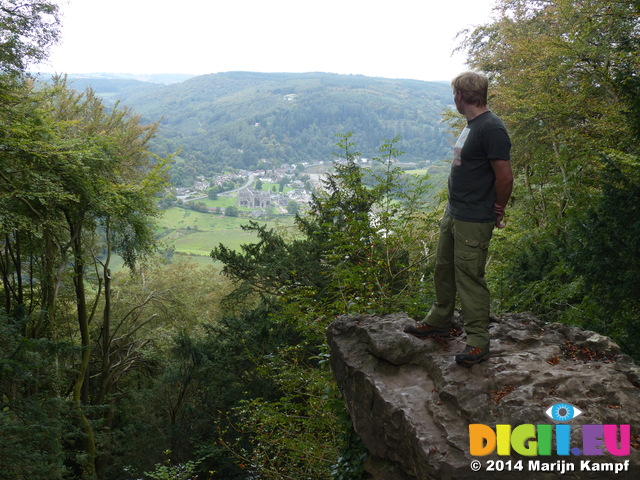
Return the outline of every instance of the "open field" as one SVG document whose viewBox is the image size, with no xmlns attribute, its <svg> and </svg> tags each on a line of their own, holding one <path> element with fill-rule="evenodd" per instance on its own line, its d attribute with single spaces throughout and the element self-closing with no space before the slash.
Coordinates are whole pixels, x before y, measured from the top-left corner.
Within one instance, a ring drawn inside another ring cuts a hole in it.
<svg viewBox="0 0 640 480">
<path fill-rule="evenodd" d="M 225 196 L 219 195 L 216 200 L 212 200 L 208 198 L 204 198 L 193 200 L 192 202 L 196 203 L 201 203 L 205 204 L 209 208 L 225 208 L 229 206 L 237 206 L 237 196 Z"/>
<path fill-rule="evenodd" d="M 425 168 L 426 169 L 420 169 L 406 170 L 405 173 L 414 175 L 415 176 L 423 176 L 429 174 L 429 170 Z"/>
<path fill-rule="evenodd" d="M 198 212 L 178 207 L 173 207 L 164 211 L 162 216 L 156 220 L 158 228 L 158 237 L 161 243 L 174 246 L 177 254 L 192 257 L 203 257 L 202 260 L 211 261 L 209 255 L 212 249 L 221 243 L 233 249 L 240 250 L 240 245 L 254 242 L 257 238 L 254 233 L 242 230 L 240 226 L 249 224 L 250 219 L 246 217 L 231 217 L 215 214 Z M 278 216 L 267 220 L 255 220 L 261 224 L 266 224 L 274 228 L 284 228 L 293 226 L 293 216 Z M 195 262 L 198 258 L 192 258 Z"/>
</svg>

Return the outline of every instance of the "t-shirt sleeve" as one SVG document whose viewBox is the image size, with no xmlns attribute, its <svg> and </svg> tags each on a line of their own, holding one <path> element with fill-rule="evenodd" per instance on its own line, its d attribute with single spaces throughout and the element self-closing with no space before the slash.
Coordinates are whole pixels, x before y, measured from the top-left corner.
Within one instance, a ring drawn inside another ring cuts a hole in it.
<svg viewBox="0 0 640 480">
<path fill-rule="evenodd" d="M 484 140 L 484 146 L 488 160 L 510 160 L 510 156 L 511 142 L 505 127 L 501 125 L 495 125 L 485 131 Z"/>
</svg>

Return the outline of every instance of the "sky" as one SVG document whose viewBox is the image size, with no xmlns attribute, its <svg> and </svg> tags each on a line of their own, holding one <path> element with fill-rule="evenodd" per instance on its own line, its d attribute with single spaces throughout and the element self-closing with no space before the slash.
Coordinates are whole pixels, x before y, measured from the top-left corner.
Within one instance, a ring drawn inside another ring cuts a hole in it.
<svg viewBox="0 0 640 480">
<path fill-rule="evenodd" d="M 180 73 L 197 75 L 230 71 L 280 72 L 322 72 L 432 81 L 450 79 L 465 69 L 464 54 L 451 54 L 460 41 L 455 39 L 457 32 L 490 22 L 493 0 L 124 0 L 60 0 L 63 13 L 60 43 L 52 48 L 48 62 L 33 69 L 53 73 L 129 73 L 133 74 Z"/>
</svg>

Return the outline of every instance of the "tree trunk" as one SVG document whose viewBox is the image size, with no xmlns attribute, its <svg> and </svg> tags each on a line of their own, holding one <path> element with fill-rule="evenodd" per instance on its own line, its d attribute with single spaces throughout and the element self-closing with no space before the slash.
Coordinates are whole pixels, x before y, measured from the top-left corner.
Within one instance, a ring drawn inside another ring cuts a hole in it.
<svg viewBox="0 0 640 480">
<path fill-rule="evenodd" d="M 5 297 L 5 302 L 4 309 L 8 316 L 11 312 L 12 305 L 11 298 L 11 292 L 12 290 L 11 285 L 9 265 L 10 265 L 9 258 L 9 246 L 10 238 L 9 234 L 5 234 L 4 246 L 4 250 L 1 258 L 0 259 L 0 270 L 2 275 L 3 285 L 3 289 Z"/>
<path fill-rule="evenodd" d="M 103 322 L 101 332 L 101 354 L 101 370 L 99 381 L 100 382 L 98 395 L 96 401 L 96 405 L 104 405 L 107 401 L 112 389 L 111 374 L 111 334 L 110 329 L 112 316 L 111 273 L 110 268 L 111 250 L 109 226 L 108 221 L 105 232 L 106 238 L 107 257 L 103 265 L 104 293 L 104 299 Z M 105 478 L 106 468 L 108 460 L 108 456 L 104 454 L 96 456 L 96 478 L 99 480 Z M 110 403 L 107 407 L 103 420 L 103 429 L 110 430 L 113 422 L 113 407 Z"/>
<path fill-rule="evenodd" d="M 83 467 L 83 478 L 87 480 L 95 479 L 95 468 L 96 448 L 94 431 L 90 421 L 83 411 L 83 405 L 88 403 L 87 386 L 88 370 L 91 351 L 89 325 L 89 315 L 87 307 L 84 279 L 84 266 L 82 242 L 82 222 L 69 222 L 74 260 L 73 268 L 74 272 L 73 276 L 77 308 L 78 321 L 81 337 L 82 354 L 73 391 L 73 399 L 85 436 L 84 443 L 86 458 Z"/>
<path fill-rule="evenodd" d="M 44 232 L 44 249 L 42 280 L 41 305 L 41 312 L 39 318 L 34 325 L 32 335 L 35 338 L 50 338 L 51 332 L 51 327 L 54 321 L 57 293 L 57 282 L 55 262 L 56 256 L 56 247 L 52 230 L 47 227 Z"/>
</svg>

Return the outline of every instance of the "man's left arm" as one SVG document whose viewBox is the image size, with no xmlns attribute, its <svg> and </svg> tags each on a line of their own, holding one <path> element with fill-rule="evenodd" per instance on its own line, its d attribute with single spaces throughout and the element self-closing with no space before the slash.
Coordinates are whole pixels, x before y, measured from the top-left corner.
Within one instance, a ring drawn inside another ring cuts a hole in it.
<svg viewBox="0 0 640 480">
<path fill-rule="evenodd" d="M 510 161 L 498 159 L 490 162 L 495 174 L 495 185 L 496 197 L 494 205 L 494 211 L 496 214 L 496 226 L 499 228 L 503 228 L 506 226 L 503 222 L 505 209 L 512 192 L 513 184 L 513 174 Z"/>
</svg>

